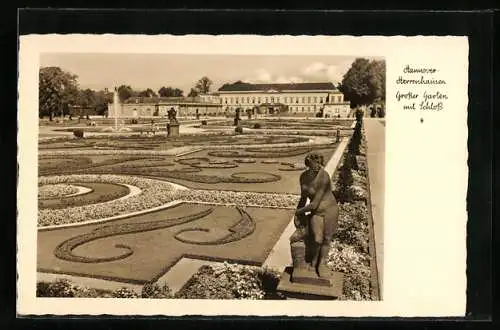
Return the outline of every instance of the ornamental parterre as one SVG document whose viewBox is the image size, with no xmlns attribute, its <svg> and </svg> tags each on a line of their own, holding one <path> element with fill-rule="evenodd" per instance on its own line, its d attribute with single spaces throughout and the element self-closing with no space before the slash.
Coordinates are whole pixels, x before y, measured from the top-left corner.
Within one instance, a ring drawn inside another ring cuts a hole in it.
<svg viewBox="0 0 500 330">
<path fill-rule="evenodd" d="M 143 210 L 162 205 L 170 201 L 174 200 L 177 187 L 167 182 L 156 180 L 126 176 L 108 175 L 65 175 L 61 176 L 39 177 L 39 185 L 51 184 L 68 183 L 103 182 L 108 183 L 127 184 L 139 188 L 142 192 L 136 195 L 106 202 L 61 209 L 43 209 L 38 211 L 38 225 L 42 226 L 66 224 L 100 219 L 129 213 Z"/>
<path fill-rule="evenodd" d="M 127 184 L 139 188 L 141 193 L 133 196 L 105 202 L 60 209 L 42 209 L 38 211 L 38 226 L 46 226 L 68 224 L 102 219 L 115 216 L 127 215 L 133 212 L 144 211 L 174 201 L 186 201 L 230 205 L 242 205 L 262 207 L 291 208 L 296 206 L 299 196 L 292 194 L 264 193 L 227 191 L 199 190 L 182 189 L 178 186 L 165 181 L 128 176 L 108 175 L 69 175 L 63 176 L 39 177 L 39 185 L 56 184 L 64 184 L 92 182 L 100 182 L 122 184 Z"/>
</svg>

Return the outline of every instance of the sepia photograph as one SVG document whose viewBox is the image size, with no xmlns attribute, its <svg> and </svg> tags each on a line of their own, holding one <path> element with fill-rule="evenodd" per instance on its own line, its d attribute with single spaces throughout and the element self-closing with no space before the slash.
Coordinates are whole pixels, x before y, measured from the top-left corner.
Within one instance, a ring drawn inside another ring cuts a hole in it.
<svg viewBox="0 0 500 330">
<path fill-rule="evenodd" d="M 380 300 L 383 269 L 383 236 L 385 116 L 385 59 L 380 57 L 352 56 L 282 56 L 258 55 L 46 53 L 40 55 L 39 84 L 37 283 L 36 297 L 220 299 Z"/>
</svg>

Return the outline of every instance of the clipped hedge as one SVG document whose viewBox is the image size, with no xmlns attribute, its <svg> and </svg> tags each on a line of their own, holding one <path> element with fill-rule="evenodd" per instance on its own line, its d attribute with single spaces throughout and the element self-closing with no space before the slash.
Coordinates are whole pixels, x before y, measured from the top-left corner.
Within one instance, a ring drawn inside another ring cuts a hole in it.
<svg viewBox="0 0 500 330">
<path fill-rule="evenodd" d="M 84 131 L 80 129 L 77 129 L 73 130 L 73 135 L 77 138 L 83 138 L 84 136 Z"/>
</svg>

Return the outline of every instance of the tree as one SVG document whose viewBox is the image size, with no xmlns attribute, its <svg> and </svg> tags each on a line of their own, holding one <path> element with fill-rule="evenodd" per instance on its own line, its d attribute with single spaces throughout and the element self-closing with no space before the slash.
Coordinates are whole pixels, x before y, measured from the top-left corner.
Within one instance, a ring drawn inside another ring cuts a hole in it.
<svg viewBox="0 0 500 330">
<path fill-rule="evenodd" d="M 133 90 L 130 86 L 122 85 L 118 87 L 118 96 L 121 102 L 123 102 L 134 95 L 134 91 Z"/>
<path fill-rule="evenodd" d="M 94 107 L 95 105 L 95 92 L 92 90 L 87 88 L 87 89 L 78 91 L 78 96 L 76 102 L 76 104 L 82 107 L 83 108 L 87 108 Z"/>
<path fill-rule="evenodd" d="M 183 91 L 177 88 L 167 87 L 161 87 L 158 91 L 158 95 L 161 97 L 182 97 L 183 95 Z"/>
<path fill-rule="evenodd" d="M 140 92 L 138 94 L 139 97 L 156 97 L 157 95 L 152 89 L 148 88 L 147 89 Z"/>
<path fill-rule="evenodd" d="M 95 95 L 95 109 L 97 114 L 100 115 L 105 115 L 107 112 L 108 108 L 108 104 L 112 103 L 113 101 L 113 93 L 106 90 L 104 91 L 100 90 L 102 91 L 95 92 L 94 97 Z"/>
<path fill-rule="evenodd" d="M 339 89 L 351 103 L 351 107 L 355 107 L 359 105 L 368 105 L 381 100 L 385 100 L 385 61 L 383 60 L 378 61 L 376 60 L 371 61 L 363 58 L 357 58 L 352 64 L 350 68 L 344 76 L 339 88 Z"/>
<path fill-rule="evenodd" d="M 386 72 L 386 65 L 384 60 L 375 60 L 370 63 L 368 70 L 369 84 L 371 94 L 375 103 L 385 102 L 385 94 Z"/>
<path fill-rule="evenodd" d="M 200 94 L 205 94 L 209 93 L 212 82 L 208 77 L 204 76 L 199 80 L 198 81 L 195 86 L 195 90 Z"/>
<path fill-rule="evenodd" d="M 199 94 L 197 90 L 193 88 L 191 88 L 190 93 L 189 91 L 188 97 L 195 97 L 199 95 L 197 94 Z"/>
<path fill-rule="evenodd" d="M 39 116 L 42 117 L 48 115 L 51 121 L 56 113 L 63 113 L 64 110 L 67 110 L 69 105 L 75 103 L 78 95 L 78 87 L 77 76 L 69 72 L 64 71 L 58 67 L 42 67 L 39 71 Z"/>
</svg>

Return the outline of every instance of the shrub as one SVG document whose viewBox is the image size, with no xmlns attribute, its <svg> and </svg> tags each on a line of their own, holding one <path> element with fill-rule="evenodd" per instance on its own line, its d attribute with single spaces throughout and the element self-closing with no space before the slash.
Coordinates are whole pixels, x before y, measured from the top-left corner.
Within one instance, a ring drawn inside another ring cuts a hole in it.
<svg viewBox="0 0 500 330">
<path fill-rule="evenodd" d="M 362 109 L 357 109 L 355 113 L 356 121 L 361 122 L 363 118 L 364 112 Z"/>
<path fill-rule="evenodd" d="M 111 296 L 114 298 L 140 298 L 141 296 L 136 292 L 135 291 L 125 287 L 120 288 L 112 292 Z"/>
<path fill-rule="evenodd" d="M 385 110 L 382 106 L 380 109 L 379 107 L 378 113 L 378 117 L 383 118 L 385 117 Z"/>
<path fill-rule="evenodd" d="M 238 134 L 243 134 L 243 127 L 241 126 L 237 126 L 235 129 L 235 133 Z"/>
<path fill-rule="evenodd" d="M 73 129 L 73 133 L 75 137 L 79 138 L 83 138 L 84 136 L 84 131 L 80 129 L 75 129 L 74 131 Z"/>
<path fill-rule="evenodd" d="M 131 119 L 130 121 L 130 124 L 138 124 L 138 120 L 134 118 L 135 119 Z"/>
<path fill-rule="evenodd" d="M 234 264 L 224 263 L 223 265 L 214 267 L 208 266 L 203 266 L 199 270 L 176 295 L 177 298 L 196 299 L 262 299 L 271 298 L 275 299 L 280 296 L 275 292 L 279 281 L 279 274 L 266 268 L 261 268 L 245 266 Z"/>
<path fill-rule="evenodd" d="M 353 157 L 349 152 L 344 155 L 344 161 L 338 172 L 336 187 L 334 194 L 339 203 L 348 203 L 353 202 L 355 197 L 354 193 L 352 189 L 352 185 L 354 181 L 352 173 Z"/>
<path fill-rule="evenodd" d="M 99 293 L 95 289 L 84 287 L 77 286 L 67 279 L 56 279 L 55 281 L 50 283 L 46 282 L 37 282 L 37 288 L 36 293 L 37 297 L 73 297 L 94 298 L 99 296 Z"/>
<path fill-rule="evenodd" d="M 207 121 L 206 120 L 202 120 L 201 123 L 201 125 L 207 125 Z"/>
<path fill-rule="evenodd" d="M 261 128 L 261 124 L 259 123 L 255 123 L 253 126 L 254 129 L 260 129 Z"/>
</svg>

